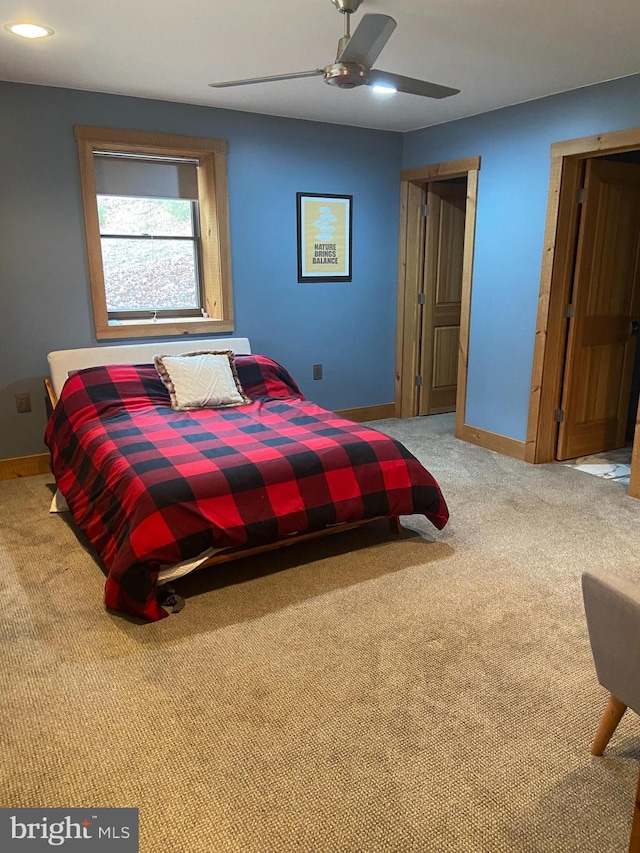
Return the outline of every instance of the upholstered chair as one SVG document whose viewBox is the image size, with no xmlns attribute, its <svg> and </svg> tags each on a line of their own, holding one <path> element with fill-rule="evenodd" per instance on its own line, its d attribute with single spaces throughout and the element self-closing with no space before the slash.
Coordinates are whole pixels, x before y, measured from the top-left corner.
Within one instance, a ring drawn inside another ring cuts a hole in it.
<svg viewBox="0 0 640 853">
<path fill-rule="evenodd" d="M 640 714 L 640 586 L 606 573 L 593 571 L 583 573 L 582 580 L 583 597 L 590 642 L 598 681 L 609 693 L 609 699 L 591 748 L 592 755 L 601 756 L 621 719 L 628 707 Z M 629 849 L 629 853 L 640 853 L 640 779 L 639 775 Z"/>
</svg>

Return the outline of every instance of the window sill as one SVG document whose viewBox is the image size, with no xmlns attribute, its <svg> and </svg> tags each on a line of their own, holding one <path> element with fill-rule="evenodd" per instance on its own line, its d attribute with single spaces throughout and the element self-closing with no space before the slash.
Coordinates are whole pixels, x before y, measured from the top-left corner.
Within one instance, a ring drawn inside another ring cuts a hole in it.
<svg viewBox="0 0 640 853">
<path fill-rule="evenodd" d="M 234 331 L 234 325 L 232 320 L 208 319 L 199 317 L 193 318 L 117 321 L 110 321 L 107 326 L 102 326 L 96 329 L 96 336 L 98 340 L 146 337 L 161 337 L 198 334 L 214 334 Z"/>
</svg>

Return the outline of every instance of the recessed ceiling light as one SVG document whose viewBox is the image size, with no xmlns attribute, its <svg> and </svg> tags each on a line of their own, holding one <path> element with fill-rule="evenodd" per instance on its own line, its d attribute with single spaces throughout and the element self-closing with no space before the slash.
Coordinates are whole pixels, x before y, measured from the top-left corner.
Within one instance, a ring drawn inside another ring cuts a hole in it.
<svg viewBox="0 0 640 853">
<path fill-rule="evenodd" d="M 16 35 L 30 39 L 36 39 L 48 37 L 53 35 L 54 31 L 50 28 L 34 24 L 26 23 L 11 23 L 5 25 L 4 29 Z"/>
<path fill-rule="evenodd" d="M 388 85 L 377 84 L 372 86 L 372 90 L 377 93 L 382 94 L 393 94 L 398 91 L 392 86 Z"/>
</svg>

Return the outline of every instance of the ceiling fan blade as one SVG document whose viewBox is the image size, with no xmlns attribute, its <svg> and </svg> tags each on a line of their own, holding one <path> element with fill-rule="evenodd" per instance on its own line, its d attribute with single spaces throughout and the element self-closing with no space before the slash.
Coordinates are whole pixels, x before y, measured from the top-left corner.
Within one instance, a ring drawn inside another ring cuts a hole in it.
<svg viewBox="0 0 640 853">
<path fill-rule="evenodd" d="M 369 77 L 369 85 L 387 85 L 394 88 L 400 92 L 438 99 L 445 98 L 459 93 L 460 90 L 392 73 L 379 70 L 371 70 Z"/>
<path fill-rule="evenodd" d="M 323 69 L 314 69 L 314 70 L 277 75 L 268 76 L 215 83 L 207 84 L 211 87 L 216 88 L 222 88 L 246 85 L 257 83 L 271 82 L 316 76 L 325 74 Z"/>
<path fill-rule="evenodd" d="M 338 57 L 338 61 L 345 63 L 357 63 L 368 69 L 372 67 L 396 26 L 396 21 L 389 16 L 380 14 L 364 14 L 357 27 L 347 43 L 346 47 Z"/>
</svg>

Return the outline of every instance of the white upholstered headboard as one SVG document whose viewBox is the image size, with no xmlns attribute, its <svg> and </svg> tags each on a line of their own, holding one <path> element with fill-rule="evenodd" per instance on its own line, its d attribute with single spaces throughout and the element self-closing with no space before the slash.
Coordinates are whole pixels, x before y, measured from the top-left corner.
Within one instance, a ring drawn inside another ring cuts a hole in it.
<svg viewBox="0 0 640 853">
<path fill-rule="evenodd" d="M 56 395 L 58 397 L 70 371 L 107 364 L 152 363 L 154 355 L 168 354 L 172 355 L 203 350 L 231 349 L 236 354 L 251 354 L 249 339 L 241 337 L 232 338 L 180 339 L 111 346 L 103 346 L 55 351 L 49 353 L 47 357 L 51 381 Z"/>
</svg>

